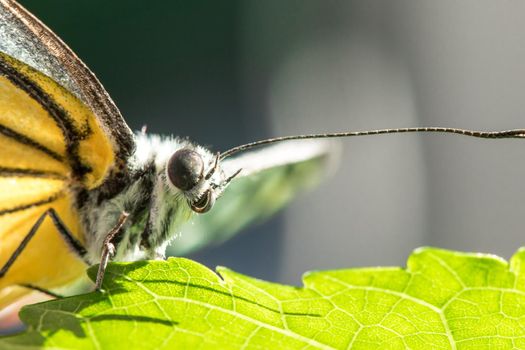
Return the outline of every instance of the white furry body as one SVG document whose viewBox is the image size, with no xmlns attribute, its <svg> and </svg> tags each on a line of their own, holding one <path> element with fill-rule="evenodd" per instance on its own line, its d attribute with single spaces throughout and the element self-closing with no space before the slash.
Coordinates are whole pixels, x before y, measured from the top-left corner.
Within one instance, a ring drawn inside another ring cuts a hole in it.
<svg viewBox="0 0 525 350">
<path fill-rule="evenodd" d="M 188 199 L 194 199 L 199 197 L 211 183 L 220 184 L 225 178 L 224 172 L 219 168 L 209 180 L 203 181 L 190 192 L 183 192 L 171 184 L 166 175 L 166 164 L 175 151 L 181 148 L 191 148 L 200 154 L 207 168 L 214 165 L 215 156 L 203 147 L 194 145 L 188 141 L 176 138 L 166 138 L 155 135 L 136 134 L 136 150 L 128 163 L 129 174 L 134 177 L 122 191 L 110 199 L 98 200 L 96 191 L 91 192 L 87 201 L 80 210 L 84 227 L 86 240 L 87 260 L 93 263 L 99 263 L 104 240 L 109 232 L 113 229 L 122 213 L 126 212 L 130 214 L 116 248 L 116 254 L 112 260 L 125 261 L 130 261 L 163 257 L 169 241 L 178 234 L 183 223 L 190 219 L 192 212 L 188 204 Z M 148 244 L 144 244 L 142 234 L 148 224 Z"/>
</svg>

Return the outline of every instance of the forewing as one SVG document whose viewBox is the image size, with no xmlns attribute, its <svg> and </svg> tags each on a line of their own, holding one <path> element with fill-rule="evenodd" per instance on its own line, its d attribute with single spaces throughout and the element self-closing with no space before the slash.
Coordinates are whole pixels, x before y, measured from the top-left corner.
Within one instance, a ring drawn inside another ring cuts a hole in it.
<svg viewBox="0 0 525 350">
<path fill-rule="evenodd" d="M 49 77 L 69 91 L 92 111 L 106 135 L 111 138 L 117 157 L 117 161 L 125 161 L 133 151 L 134 147 L 133 135 L 123 119 L 118 109 L 96 77 L 76 55 L 48 28 L 25 9 L 13 0 L 0 0 L 0 51 L 15 58 Z"/>
<path fill-rule="evenodd" d="M 54 34 L 14 1 L 0 0 L 0 267 L 5 264 L 39 217 L 49 208 L 54 208 L 71 232 L 82 242 L 83 236 L 74 203 L 74 188 L 89 190 L 98 186 L 118 171 L 133 149 L 133 137 L 110 98 L 91 72 Z M 28 283 L 43 288 L 51 288 L 62 285 L 81 275 L 84 265 L 68 248 L 49 218 L 46 218 L 40 229 L 0 282 L 0 309 L 20 294 L 21 290 L 14 285 Z"/>
<path fill-rule="evenodd" d="M 45 158 L 54 163 L 56 161 L 63 164 L 61 168 L 53 166 L 53 170 L 82 183 L 88 189 L 97 186 L 104 180 L 115 161 L 114 147 L 91 110 L 62 87 L 46 76 L 15 59 L 0 52 L 0 135 L 0 149 L 4 150 L 4 142 L 11 149 L 15 148 L 13 141 L 25 149 L 24 153 L 29 161 L 29 167 L 34 163 L 43 163 L 38 158 Z M 0 167 L 12 168 L 10 164 L 19 162 L 21 158 L 14 158 L 13 154 L 3 151 L 0 155 Z M 43 170 L 36 167 L 34 170 Z"/>
<path fill-rule="evenodd" d="M 238 157 L 225 160 L 222 166 L 227 174 L 232 174 L 242 168 L 240 175 L 228 186 L 211 211 L 205 214 L 197 215 L 182 228 L 180 237 L 173 241 L 168 251 L 172 255 L 181 255 L 189 253 L 211 243 L 216 243 L 224 241 L 252 222 L 262 220 L 274 213 L 301 192 L 315 185 L 329 172 L 334 169 L 339 149 L 338 144 L 325 141 L 299 141 L 284 143 L 245 153 Z"/>
</svg>

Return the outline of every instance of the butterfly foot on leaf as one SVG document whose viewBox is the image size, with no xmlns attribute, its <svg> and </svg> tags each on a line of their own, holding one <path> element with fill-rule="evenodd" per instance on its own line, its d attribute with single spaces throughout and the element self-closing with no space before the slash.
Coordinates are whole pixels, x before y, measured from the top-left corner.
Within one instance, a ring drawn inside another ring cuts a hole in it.
<svg viewBox="0 0 525 350">
<path fill-rule="evenodd" d="M 117 223 L 114 227 L 107 235 L 104 241 L 102 249 L 101 259 L 99 267 L 96 278 L 96 282 L 95 289 L 101 291 L 103 281 L 105 272 L 109 258 L 115 256 L 116 250 L 114 243 L 112 241 L 115 237 L 122 229 L 130 214 L 126 212 L 122 212 L 119 219 Z"/>
</svg>

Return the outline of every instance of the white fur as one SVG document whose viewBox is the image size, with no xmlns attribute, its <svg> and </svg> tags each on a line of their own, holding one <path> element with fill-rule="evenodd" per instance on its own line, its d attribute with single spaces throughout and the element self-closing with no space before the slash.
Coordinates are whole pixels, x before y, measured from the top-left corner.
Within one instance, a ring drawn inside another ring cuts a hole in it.
<svg viewBox="0 0 525 350">
<path fill-rule="evenodd" d="M 112 199 L 105 201 L 99 205 L 92 203 L 83 210 L 84 222 L 87 222 L 86 229 L 88 260 L 94 263 L 99 261 L 104 240 L 115 225 L 122 212 L 126 211 L 126 206 L 132 205 L 143 200 L 143 196 L 151 196 L 150 219 L 152 235 L 158 234 L 166 226 L 162 226 L 162 220 L 166 221 L 166 213 L 173 213 L 168 222 L 169 234 L 165 241 L 161 241 L 150 251 L 145 251 L 137 244 L 130 247 L 129 240 L 131 230 L 140 228 L 132 227 L 138 223 L 128 223 L 124 236 L 117 248 L 117 254 L 113 260 L 126 261 L 132 261 L 147 258 L 156 258 L 164 256 L 166 247 L 170 240 L 180 233 L 180 229 L 183 223 L 189 219 L 191 212 L 187 202 L 197 200 L 213 184 L 219 186 L 212 192 L 218 196 L 223 189 L 221 185 L 227 178 L 220 167 L 209 180 L 202 180 L 191 191 L 183 192 L 172 185 L 167 176 L 166 165 L 173 153 L 182 148 L 190 148 L 199 153 L 205 163 L 205 173 L 215 164 L 215 155 L 203 147 L 182 139 L 155 135 L 146 135 L 141 133 L 136 135 L 136 151 L 129 160 L 128 166 L 131 172 L 139 170 L 154 162 L 155 166 L 155 172 L 154 187 L 152 193 L 143 193 L 140 179 Z"/>
</svg>

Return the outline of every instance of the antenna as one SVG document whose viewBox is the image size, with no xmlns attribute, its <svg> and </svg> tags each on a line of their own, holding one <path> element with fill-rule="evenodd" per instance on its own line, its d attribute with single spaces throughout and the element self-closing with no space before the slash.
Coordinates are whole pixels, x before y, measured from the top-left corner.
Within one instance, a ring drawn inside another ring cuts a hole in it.
<svg viewBox="0 0 525 350">
<path fill-rule="evenodd" d="M 324 138 L 337 138 L 376 135 L 402 133 L 449 133 L 462 135 L 472 137 L 488 139 L 525 138 L 525 129 L 515 129 L 500 131 L 477 131 L 457 128 L 435 127 L 414 127 L 410 128 L 403 128 L 383 129 L 345 132 L 316 134 L 296 135 L 279 137 L 261 140 L 234 147 L 224 152 L 220 156 L 221 160 L 240 152 L 264 145 L 276 143 L 284 141 L 313 139 Z"/>
</svg>

